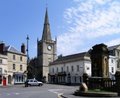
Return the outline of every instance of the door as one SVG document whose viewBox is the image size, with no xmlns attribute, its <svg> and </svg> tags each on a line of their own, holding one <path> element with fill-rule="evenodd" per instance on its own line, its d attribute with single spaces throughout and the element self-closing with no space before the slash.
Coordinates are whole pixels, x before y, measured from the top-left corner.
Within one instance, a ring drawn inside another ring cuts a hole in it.
<svg viewBox="0 0 120 98">
<path fill-rule="evenodd" d="M 3 86 L 6 86 L 6 79 L 7 78 L 3 77 Z"/>
</svg>

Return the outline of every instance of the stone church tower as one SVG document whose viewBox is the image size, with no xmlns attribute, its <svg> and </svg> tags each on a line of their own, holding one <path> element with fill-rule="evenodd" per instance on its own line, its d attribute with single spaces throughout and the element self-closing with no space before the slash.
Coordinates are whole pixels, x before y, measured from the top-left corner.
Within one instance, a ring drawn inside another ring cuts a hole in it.
<svg viewBox="0 0 120 98">
<path fill-rule="evenodd" d="M 48 79 L 49 67 L 49 63 L 54 61 L 56 58 L 57 57 L 56 52 L 56 41 L 52 40 L 49 21 L 48 14 L 47 8 L 46 10 L 44 24 L 42 37 L 40 41 L 38 39 L 37 42 L 37 52 L 38 66 L 39 70 L 38 74 L 40 79 L 38 80 L 44 79 L 47 83 Z"/>
</svg>

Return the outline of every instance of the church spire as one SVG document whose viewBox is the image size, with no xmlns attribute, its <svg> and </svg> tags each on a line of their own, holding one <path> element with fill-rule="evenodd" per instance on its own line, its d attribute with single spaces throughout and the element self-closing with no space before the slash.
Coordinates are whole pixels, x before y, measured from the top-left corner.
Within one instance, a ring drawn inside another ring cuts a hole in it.
<svg viewBox="0 0 120 98">
<path fill-rule="evenodd" d="M 47 7 L 46 10 L 45 17 L 43 31 L 42 40 L 45 41 L 45 40 L 48 41 L 52 40 L 51 37 L 50 26 L 49 21 Z"/>
</svg>

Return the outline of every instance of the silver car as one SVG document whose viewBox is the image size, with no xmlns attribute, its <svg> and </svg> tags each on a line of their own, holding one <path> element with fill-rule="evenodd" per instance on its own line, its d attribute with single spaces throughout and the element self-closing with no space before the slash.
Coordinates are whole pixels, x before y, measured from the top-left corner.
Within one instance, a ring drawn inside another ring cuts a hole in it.
<svg viewBox="0 0 120 98">
<path fill-rule="evenodd" d="M 25 83 L 25 87 L 32 86 L 42 86 L 44 84 L 42 82 L 38 81 L 35 79 L 27 79 Z"/>
</svg>

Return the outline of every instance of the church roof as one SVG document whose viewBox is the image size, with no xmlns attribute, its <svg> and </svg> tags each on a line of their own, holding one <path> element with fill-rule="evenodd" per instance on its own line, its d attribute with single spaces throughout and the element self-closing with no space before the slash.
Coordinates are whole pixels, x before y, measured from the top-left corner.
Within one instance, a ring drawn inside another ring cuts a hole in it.
<svg viewBox="0 0 120 98">
<path fill-rule="evenodd" d="M 75 54 L 64 56 L 57 57 L 59 58 L 51 63 L 49 64 L 52 65 L 59 64 L 69 62 L 77 61 L 78 60 L 82 60 L 87 59 L 85 60 L 90 60 L 90 56 L 88 52 L 83 52 L 81 53 Z M 86 58 L 87 57 L 89 58 Z"/>
<path fill-rule="evenodd" d="M 45 41 L 50 41 L 51 39 L 51 34 L 49 21 L 47 7 L 46 10 L 45 17 L 43 31 L 42 40 L 44 41 L 47 40 Z"/>
</svg>

